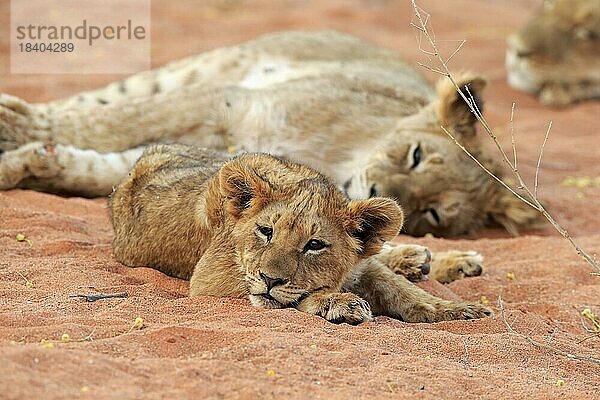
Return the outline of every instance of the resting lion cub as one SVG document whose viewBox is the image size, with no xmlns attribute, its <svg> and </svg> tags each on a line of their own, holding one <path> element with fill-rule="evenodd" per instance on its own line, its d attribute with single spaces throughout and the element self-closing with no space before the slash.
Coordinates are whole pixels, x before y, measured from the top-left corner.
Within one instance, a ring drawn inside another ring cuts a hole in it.
<svg viewBox="0 0 600 400">
<path fill-rule="evenodd" d="M 130 266 L 150 266 L 170 275 L 190 280 L 190 296 L 205 295 L 236 297 L 248 296 L 253 305 L 264 308 L 292 308 L 323 317 L 332 322 L 361 323 L 376 315 L 385 315 L 411 322 L 432 322 L 445 320 L 478 318 L 491 314 L 488 309 L 476 303 L 447 301 L 430 295 L 391 270 L 383 263 L 393 261 L 395 248 L 390 245 L 380 254 L 385 242 L 394 238 L 402 226 L 403 212 L 394 200 L 378 197 L 362 200 L 348 200 L 328 178 L 308 167 L 265 154 L 244 154 L 230 160 L 221 153 L 180 145 L 157 145 L 147 148 L 133 169 L 112 195 L 110 210 L 115 231 L 114 252 L 119 261 Z"/>
</svg>

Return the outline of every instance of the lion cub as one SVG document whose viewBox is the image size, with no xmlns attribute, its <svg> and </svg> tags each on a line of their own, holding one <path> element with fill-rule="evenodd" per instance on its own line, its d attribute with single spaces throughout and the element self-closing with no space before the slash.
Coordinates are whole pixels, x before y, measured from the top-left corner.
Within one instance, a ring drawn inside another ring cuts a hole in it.
<svg viewBox="0 0 600 400">
<path fill-rule="evenodd" d="M 119 261 L 130 266 L 149 266 L 176 277 L 190 280 L 190 296 L 206 295 L 250 298 L 252 305 L 264 308 L 293 308 L 322 317 L 332 322 L 361 323 L 376 315 L 385 315 L 411 322 L 477 318 L 490 314 L 489 310 L 479 304 L 448 301 L 432 296 L 393 272 L 384 263 L 390 256 L 378 255 L 385 242 L 394 238 L 402 226 L 403 212 L 394 200 L 379 197 L 349 201 L 328 178 L 308 167 L 266 154 L 245 154 L 232 159 L 213 151 L 181 145 L 156 145 L 147 148 L 132 170 L 111 196 L 110 211 L 115 231 L 114 254 Z"/>
</svg>

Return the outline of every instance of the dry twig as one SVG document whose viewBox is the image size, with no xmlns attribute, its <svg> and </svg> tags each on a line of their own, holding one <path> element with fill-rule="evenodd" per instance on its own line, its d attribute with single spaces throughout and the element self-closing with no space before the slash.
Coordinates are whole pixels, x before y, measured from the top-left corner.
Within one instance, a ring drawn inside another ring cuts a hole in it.
<svg viewBox="0 0 600 400">
<path fill-rule="evenodd" d="M 71 294 L 70 293 L 69 298 L 83 298 L 88 302 L 94 302 L 98 300 L 104 299 L 117 298 L 127 298 L 128 294 L 127 293 L 123 293 L 109 294 L 97 293 L 99 294 Z"/>
<path fill-rule="evenodd" d="M 595 275 L 600 275 L 600 266 L 597 261 L 579 246 L 570 235 L 549 213 L 538 198 L 538 183 L 539 171 L 543 154 L 553 122 L 549 123 L 544 140 L 541 146 L 536 168 L 533 191 L 525 182 L 517 166 L 517 155 L 513 121 L 514 113 L 514 102 L 511 111 L 510 127 L 513 156 L 512 161 L 501 146 L 498 138 L 478 108 L 475 100 L 467 88 L 460 88 L 456 82 L 448 66 L 448 62 L 456 55 L 465 42 L 461 41 L 457 48 L 445 60 L 439 50 L 436 41 L 435 34 L 429 25 L 430 15 L 416 4 L 416 0 L 412 0 L 412 5 L 417 22 L 410 25 L 419 32 L 419 49 L 429 57 L 429 64 L 417 63 L 421 66 L 431 71 L 447 77 L 451 82 L 461 97 L 467 104 L 488 135 L 492 138 L 495 145 L 502 157 L 503 161 L 507 163 L 519 184 L 518 189 L 524 191 L 525 195 L 519 194 L 476 159 L 445 127 L 441 127 L 452 140 L 489 175 L 522 201 L 541 213 L 564 238 L 573 246 L 577 253 L 591 266 L 596 270 Z M 431 50 L 423 50 L 422 43 L 423 36 L 427 41 Z"/>
<path fill-rule="evenodd" d="M 501 297 L 498 297 L 498 307 L 499 307 L 502 319 L 509 332 L 518 336 L 524 339 L 529 343 L 534 346 L 574 360 L 578 360 L 591 362 L 596 363 L 600 363 L 600 359 L 570 353 L 557 348 L 557 347 L 551 345 L 549 340 L 548 343 L 539 342 L 524 334 L 515 331 L 511 324 L 510 324 L 506 318 L 504 306 Z"/>
<path fill-rule="evenodd" d="M 463 369 L 467 369 L 470 357 L 470 354 L 468 350 L 467 343 L 464 337 L 461 337 L 462 342 L 464 347 L 465 355 L 463 359 L 461 360 L 463 367 Z"/>
</svg>

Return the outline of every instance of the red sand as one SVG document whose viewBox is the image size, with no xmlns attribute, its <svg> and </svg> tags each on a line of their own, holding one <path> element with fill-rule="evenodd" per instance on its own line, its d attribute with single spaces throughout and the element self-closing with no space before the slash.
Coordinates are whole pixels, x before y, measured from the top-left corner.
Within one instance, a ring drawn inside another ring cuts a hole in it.
<svg viewBox="0 0 600 400">
<path fill-rule="evenodd" d="M 582 327 L 580 312 L 587 306 L 600 315 L 600 279 L 550 227 L 513 239 L 498 231 L 487 231 L 480 240 L 399 239 L 424 244 L 435 250 L 455 248 L 479 250 L 486 258 L 484 275 L 444 286 L 430 281 L 422 286 L 445 298 L 489 299 L 496 312 L 495 317 L 474 321 L 455 321 L 436 324 L 407 324 L 384 317 L 358 326 L 336 325 L 294 310 L 258 310 L 244 300 L 186 297 L 187 283 L 146 268 L 131 269 L 118 264 L 111 255 L 111 230 L 104 200 L 69 199 L 27 191 L 0 192 L 0 397 L 8 399 L 119 398 L 342 398 L 537 398 L 598 399 L 600 365 L 571 359 L 532 347 L 524 338 L 508 333 L 495 303 L 499 295 L 504 299 L 507 317 L 517 331 L 571 353 L 600 358 L 600 336 L 590 336 Z M 523 23 L 538 1 L 516 0 L 497 2 L 478 0 L 421 1 L 421 5 L 431 12 L 438 39 L 469 39 L 465 48 L 452 62 L 454 70 L 469 69 L 485 74 L 491 82 L 486 93 L 486 116 L 505 144 L 509 144 L 507 125 L 512 100 L 517 102 L 516 122 L 522 170 L 531 178 L 548 119 L 555 122 L 540 178 L 540 195 L 550 210 L 591 254 L 600 252 L 600 186 L 580 190 L 559 184 L 566 176 L 600 176 L 597 130 L 600 104 L 591 102 L 560 111 L 543 108 L 530 96 L 513 91 L 506 85 L 503 58 L 505 36 Z M 209 1 L 183 7 L 171 2 L 153 1 L 153 65 L 221 45 L 235 43 L 267 31 L 291 28 L 332 28 L 350 32 L 396 50 L 412 61 L 421 59 L 409 24 L 411 11 L 407 1 L 247 1 Z M 0 74 L 0 90 L 34 101 L 44 101 L 105 84 L 117 76 L 8 75 L 8 2 L 0 3 Z M 93 303 L 67 298 L 70 293 L 127 292 L 130 298 L 102 300 Z M 138 316 L 145 320 L 142 330 L 129 330 Z M 14 240 L 18 233 L 25 234 L 31 243 Z M 73 342 L 59 342 L 65 332 Z M 39 344 L 42 339 L 51 340 L 52 347 Z"/>
</svg>

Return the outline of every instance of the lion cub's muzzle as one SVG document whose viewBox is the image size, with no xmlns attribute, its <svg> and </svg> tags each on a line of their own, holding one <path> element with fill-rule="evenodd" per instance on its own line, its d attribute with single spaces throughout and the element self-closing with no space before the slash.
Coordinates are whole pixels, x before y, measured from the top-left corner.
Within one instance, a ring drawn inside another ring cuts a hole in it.
<svg viewBox="0 0 600 400">
<path fill-rule="evenodd" d="M 310 292 L 306 290 L 298 287 L 294 285 L 287 279 L 271 277 L 258 270 L 258 274 L 246 273 L 245 280 L 248 285 L 249 297 L 252 304 L 257 307 L 264 308 L 278 308 L 293 307 L 305 296 Z"/>
</svg>

